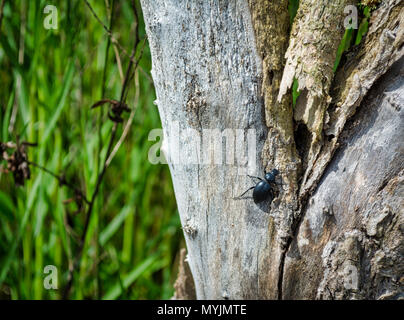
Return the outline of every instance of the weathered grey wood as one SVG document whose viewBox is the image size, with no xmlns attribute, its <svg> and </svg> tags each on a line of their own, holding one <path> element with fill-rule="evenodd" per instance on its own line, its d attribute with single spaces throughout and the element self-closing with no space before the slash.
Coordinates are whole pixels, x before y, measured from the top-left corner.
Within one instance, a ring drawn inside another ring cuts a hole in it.
<svg viewBox="0 0 404 320">
<path fill-rule="evenodd" d="M 253 166 L 257 167 L 249 174 L 262 176 L 263 170 L 259 158 L 266 136 L 262 103 L 259 97 L 261 70 L 261 63 L 255 48 L 254 37 L 248 6 L 245 1 L 210 1 L 144 0 L 142 4 L 152 56 L 153 67 L 152 73 L 156 89 L 157 101 L 165 136 L 169 137 L 177 122 L 182 130 L 192 128 L 200 132 L 206 128 L 217 129 L 222 133 L 224 129 L 255 129 L 256 153 Z M 265 277 L 260 277 L 261 270 L 272 258 L 269 248 L 271 228 L 269 214 L 260 210 L 251 200 L 233 200 L 253 183 L 236 165 L 189 165 L 169 163 L 177 201 L 188 250 L 188 258 L 194 279 L 198 298 L 240 298 L 269 298 Z M 192 152 L 192 143 L 181 142 L 181 156 Z M 176 151 L 166 146 L 165 151 L 169 158 Z M 246 145 L 239 153 L 245 154 L 248 150 Z"/>
</svg>

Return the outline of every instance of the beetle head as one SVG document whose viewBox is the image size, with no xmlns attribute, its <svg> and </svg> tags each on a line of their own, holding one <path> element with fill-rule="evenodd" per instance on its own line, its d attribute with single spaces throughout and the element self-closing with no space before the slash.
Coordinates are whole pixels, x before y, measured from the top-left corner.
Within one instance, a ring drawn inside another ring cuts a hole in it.
<svg viewBox="0 0 404 320">
<path fill-rule="evenodd" d="M 279 173 L 280 172 L 276 169 L 274 169 L 270 172 L 275 176 L 277 176 Z"/>
<path fill-rule="evenodd" d="M 266 173 L 265 176 L 265 181 L 266 179 L 269 183 L 273 183 L 275 182 L 275 178 L 279 173 L 280 172 L 276 169 L 275 169 L 271 170 L 272 171 Z"/>
</svg>

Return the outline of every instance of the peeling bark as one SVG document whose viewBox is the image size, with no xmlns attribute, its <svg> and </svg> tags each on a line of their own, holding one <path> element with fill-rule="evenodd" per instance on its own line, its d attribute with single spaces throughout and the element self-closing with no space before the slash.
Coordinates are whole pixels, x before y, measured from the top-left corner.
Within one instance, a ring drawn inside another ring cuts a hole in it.
<svg viewBox="0 0 404 320">
<path fill-rule="evenodd" d="M 348 61 L 340 68 L 335 78 L 332 91 L 333 101 L 328 111 L 326 120 L 324 133 L 326 137 L 320 154 L 316 160 L 311 172 L 307 174 L 307 179 L 302 185 L 300 192 L 301 196 L 305 196 L 312 192 L 323 174 L 325 168 L 331 159 L 338 145 L 338 138 L 342 131 L 347 120 L 353 115 L 367 93 L 378 78 L 386 72 L 391 65 L 403 56 L 404 26 L 404 14 L 403 16 L 404 3 L 399 0 L 390 0 L 382 3 L 381 7 L 372 14 L 369 30 L 364 41 L 354 56 L 350 56 Z"/>
<path fill-rule="evenodd" d="M 352 5 L 355 1 L 347 0 L 301 0 L 292 30 L 290 42 L 286 55 L 287 62 L 284 70 L 278 98 L 279 102 L 293 84 L 295 78 L 298 82 L 298 89 L 301 93 L 298 99 L 294 112 L 294 121 L 304 123 L 310 133 L 308 145 L 303 146 L 309 151 L 302 154 L 305 172 L 303 179 L 304 183 L 321 149 L 323 124 L 325 112 L 331 100 L 329 93 L 334 74 L 333 68 L 338 46 L 344 33 L 343 21 L 345 17 L 344 8 L 348 5 Z"/>
<path fill-rule="evenodd" d="M 289 24 L 288 1 L 282 0 L 268 2 L 264 0 L 258 1 L 249 1 L 257 48 L 262 61 L 262 79 L 261 92 L 264 101 L 265 117 L 268 132 L 261 158 L 263 166 L 267 172 L 276 167 L 282 173 L 283 183 L 289 187 L 280 194 L 276 207 L 272 207 L 271 214 L 277 231 L 267 250 L 271 251 L 271 261 L 264 263 L 260 273 L 269 275 L 271 286 L 267 289 L 275 294 L 270 297 L 278 297 L 282 294 L 279 285 L 282 274 L 283 263 L 287 242 L 291 235 L 291 227 L 294 221 L 294 215 L 298 207 L 297 193 L 298 189 L 298 176 L 300 168 L 300 159 L 297 154 L 294 139 L 294 130 L 291 92 L 286 93 L 279 102 L 277 99 L 285 63 L 285 55 L 289 39 Z"/>
<path fill-rule="evenodd" d="M 291 99 L 291 93 L 285 94 L 280 101 L 277 100 L 285 62 L 285 55 L 289 39 L 289 24 L 288 1 L 282 0 L 269 2 L 264 0 L 258 1 L 249 1 L 256 41 L 256 46 L 262 60 L 263 76 L 261 90 L 264 100 L 265 116 L 268 133 L 262 156 L 263 166 L 268 172 L 275 167 L 282 172 L 287 190 L 280 195 L 279 206 L 273 211 L 280 238 L 280 243 L 284 243 L 290 235 L 290 228 L 293 221 L 294 212 L 297 208 L 298 175 L 300 167 L 300 159 L 297 154 L 294 139 L 293 113 Z"/>
<path fill-rule="evenodd" d="M 404 281 L 402 277 L 404 273 L 403 253 L 404 243 L 403 231 L 404 223 L 404 165 L 403 161 L 404 153 L 403 143 L 404 129 L 404 89 L 403 58 L 386 74 L 363 102 L 360 110 L 347 125 L 340 143 L 340 147 L 326 171 L 315 194 L 311 197 L 302 222 L 286 257 L 283 289 L 284 299 L 370 299 L 403 298 Z M 349 284 L 357 273 L 356 287 Z"/>
</svg>

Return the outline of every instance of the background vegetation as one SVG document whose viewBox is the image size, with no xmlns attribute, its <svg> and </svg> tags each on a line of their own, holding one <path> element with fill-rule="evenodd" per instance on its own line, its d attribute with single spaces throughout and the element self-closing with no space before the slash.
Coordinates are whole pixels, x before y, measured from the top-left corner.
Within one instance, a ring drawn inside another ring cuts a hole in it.
<svg viewBox="0 0 404 320">
<path fill-rule="evenodd" d="M 129 58 L 129 54 L 134 43 L 136 20 L 131 0 L 88 1 L 96 14 L 111 31 L 121 46 L 115 45 L 84 1 L 58 0 L 6 0 L 0 32 L 0 142 L 26 141 L 37 143 L 37 147 L 27 147 L 28 160 L 62 177 L 91 198 L 107 152 L 107 146 L 114 123 L 108 118 L 107 105 L 91 110 L 93 104 L 103 98 L 119 100 Z M 89 298 L 128 299 L 169 299 L 173 293 L 172 285 L 176 275 L 175 259 L 182 240 L 182 233 L 167 165 L 151 165 L 147 158 L 149 148 L 156 142 L 148 141 L 149 130 L 161 127 L 157 109 L 153 103 L 155 95 L 150 75 L 151 62 L 149 49 L 146 45 L 135 75 L 128 85 L 129 90 L 126 102 L 130 109 L 136 108 L 129 133 L 107 170 L 94 204 L 82 256 L 75 271 L 69 297 L 75 299 Z M 80 242 L 85 226 L 87 204 L 80 202 L 73 189 L 61 184 L 50 174 L 31 165 L 31 177 L 21 186 L 17 186 L 11 172 L 7 172 L 7 163 L 3 161 L 0 176 L 0 299 L 58 299 L 62 297 L 69 273 L 79 252 Z M 59 290 L 45 290 L 43 284 L 45 265 L 54 265 L 58 268 Z M 58 10 L 58 30 L 44 29 L 45 5 L 54 4 Z M 140 56 L 145 32 L 139 2 L 135 1 L 139 17 L 139 44 L 136 56 Z M 124 122 L 118 125 L 117 137 L 120 137 L 130 115 L 123 114 Z"/>
</svg>

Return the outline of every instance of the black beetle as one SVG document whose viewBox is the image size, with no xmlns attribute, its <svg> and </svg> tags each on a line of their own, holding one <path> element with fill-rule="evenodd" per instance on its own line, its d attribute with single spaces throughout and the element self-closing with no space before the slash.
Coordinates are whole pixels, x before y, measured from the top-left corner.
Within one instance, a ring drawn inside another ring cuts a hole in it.
<svg viewBox="0 0 404 320">
<path fill-rule="evenodd" d="M 237 198 L 239 198 L 246 194 L 249 190 L 254 189 L 253 192 L 253 198 L 255 203 L 257 204 L 262 202 L 268 199 L 269 196 L 271 196 L 271 202 L 274 196 L 272 186 L 272 184 L 276 184 L 275 178 L 279 173 L 278 169 L 274 169 L 269 172 L 265 173 L 264 179 L 258 178 L 260 177 L 248 176 L 251 178 L 259 179 L 260 181 L 254 186 L 253 186 L 247 190 L 241 195 Z"/>
</svg>

